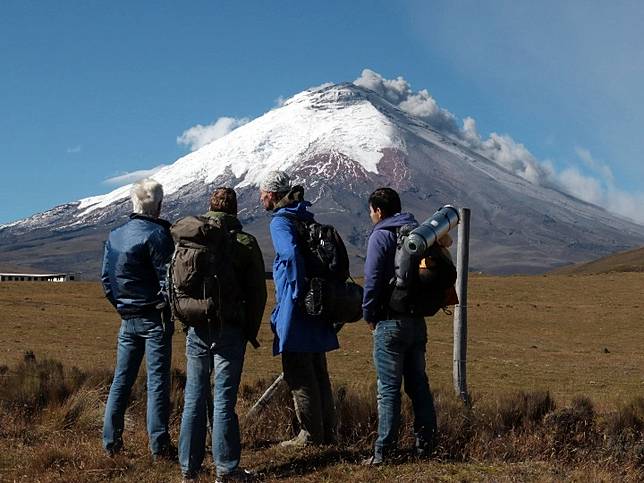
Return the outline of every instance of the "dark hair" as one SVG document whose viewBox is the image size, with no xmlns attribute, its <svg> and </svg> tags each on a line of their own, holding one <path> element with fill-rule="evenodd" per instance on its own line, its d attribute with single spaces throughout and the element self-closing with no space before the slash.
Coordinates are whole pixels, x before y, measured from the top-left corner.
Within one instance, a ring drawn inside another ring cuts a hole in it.
<svg viewBox="0 0 644 483">
<path fill-rule="evenodd" d="M 372 208 L 374 210 L 378 208 L 380 209 L 384 217 L 388 217 L 400 212 L 401 212 L 401 203 L 400 198 L 397 192 L 391 188 L 383 187 L 375 190 L 369 197 L 369 204 Z"/>
<path fill-rule="evenodd" d="M 236 216 L 237 214 L 237 198 L 234 189 L 226 187 L 218 187 L 212 194 L 210 200 L 210 211 L 217 211 L 227 213 Z"/>
</svg>

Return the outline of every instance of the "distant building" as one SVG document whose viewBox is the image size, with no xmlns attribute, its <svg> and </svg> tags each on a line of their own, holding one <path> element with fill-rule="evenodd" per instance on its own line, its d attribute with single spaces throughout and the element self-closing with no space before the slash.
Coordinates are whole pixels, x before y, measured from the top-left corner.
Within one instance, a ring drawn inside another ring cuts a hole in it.
<svg viewBox="0 0 644 483">
<path fill-rule="evenodd" d="M 74 274 L 64 273 L 36 274 L 7 273 L 0 273 L 0 282 L 23 281 L 32 281 L 55 282 L 65 282 L 77 280 L 78 276 Z"/>
</svg>

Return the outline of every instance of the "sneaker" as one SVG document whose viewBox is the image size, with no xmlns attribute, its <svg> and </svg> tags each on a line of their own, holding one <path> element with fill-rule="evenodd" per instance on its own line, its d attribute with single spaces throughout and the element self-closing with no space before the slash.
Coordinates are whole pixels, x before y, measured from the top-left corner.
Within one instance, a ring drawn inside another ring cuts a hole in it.
<svg viewBox="0 0 644 483">
<path fill-rule="evenodd" d="M 215 483 L 242 482 L 258 482 L 259 479 L 256 473 L 252 471 L 247 469 L 237 468 L 231 472 L 221 476 L 217 476 Z"/>
<path fill-rule="evenodd" d="M 310 445 L 310 442 L 305 439 L 298 437 L 296 437 L 289 440 L 283 441 L 279 443 L 280 448 L 281 447 L 288 448 L 301 448 Z"/>
<path fill-rule="evenodd" d="M 384 462 L 382 458 L 383 457 L 373 455 L 371 457 L 364 459 L 361 463 L 362 466 L 378 466 L 383 464 Z"/>
</svg>

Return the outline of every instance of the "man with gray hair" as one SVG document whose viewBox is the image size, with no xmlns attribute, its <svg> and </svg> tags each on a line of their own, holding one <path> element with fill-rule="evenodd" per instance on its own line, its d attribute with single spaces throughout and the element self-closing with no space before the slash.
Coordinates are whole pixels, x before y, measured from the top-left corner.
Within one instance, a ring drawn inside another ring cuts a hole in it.
<svg viewBox="0 0 644 483">
<path fill-rule="evenodd" d="M 129 396 L 144 355 L 146 359 L 147 375 L 147 425 L 150 449 L 154 458 L 174 458 L 176 451 L 168 434 L 171 342 L 174 329 L 169 313 L 166 288 L 166 273 L 174 248 L 169 229 L 170 223 L 159 218 L 163 194 L 162 186 L 154 180 L 146 179 L 133 185 L 131 192 L 133 211 L 128 222 L 111 231 L 105 246 L 101 279 L 106 297 L 115 308 L 122 319 L 118 337 L 116 367 L 105 410 L 103 433 L 103 446 L 110 456 L 122 450 L 123 442 L 124 416 Z"/>
<path fill-rule="evenodd" d="M 273 265 L 276 304 L 271 317 L 271 326 L 274 334 L 273 355 L 281 354 L 284 377 L 291 391 L 300 428 L 299 434 L 293 439 L 283 442 L 283 446 L 301 447 L 310 444 L 330 444 L 336 441 L 335 427 L 336 419 L 331 385 L 327 368 L 326 353 L 339 347 L 336 333 L 330 321 L 306 313 L 298 302 L 307 291 L 308 283 L 304 256 L 305 242 L 298 235 L 298 224 L 314 223 L 313 214 L 306 209 L 312 204 L 303 199 L 304 191 L 303 186 L 293 186 L 287 172 L 273 171 L 266 176 L 260 185 L 260 201 L 266 210 L 272 211 L 270 231 L 276 255 Z"/>
</svg>

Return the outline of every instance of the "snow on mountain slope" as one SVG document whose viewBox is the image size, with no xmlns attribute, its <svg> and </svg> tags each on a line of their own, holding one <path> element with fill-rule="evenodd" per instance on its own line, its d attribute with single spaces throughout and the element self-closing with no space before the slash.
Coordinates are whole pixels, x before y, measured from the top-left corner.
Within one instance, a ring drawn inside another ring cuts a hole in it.
<svg viewBox="0 0 644 483">
<path fill-rule="evenodd" d="M 347 83 L 342 86 L 328 86 L 317 90 L 303 92 L 286 101 L 283 106 L 268 113 L 204 147 L 180 159 L 156 173 L 153 178 L 162 183 L 166 194 L 172 194 L 182 187 L 196 180 L 210 183 L 230 168 L 234 176 L 242 180 L 236 187 L 258 184 L 270 170 L 288 170 L 301 159 L 314 157 L 319 154 L 337 152 L 356 161 L 368 171 L 377 173 L 377 165 L 382 156 L 382 149 L 391 148 L 405 151 L 404 141 L 393 123 L 369 101 L 370 95 L 367 91 Z M 78 216 L 82 216 L 128 196 L 130 186 L 123 186 L 105 195 L 80 200 Z"/>
<path fill-rule="evenodd" d="M 290 172 L 295 180 L 305 185 L 307 198 L 314 202 L 313 210 L 320 220 L 336 225 L 347 241 L 355 273 L 360 273 L 370 226 L 366 204 L 369 193 L 378 186 L 389 185 L 400 191 L 404 208 L 413 212 L 420 221 L 445 203 L 472 208 L 472 269 L 501 273 L 540 272 L 563 264 L 596 258 L 612 252 L 644 244 L 644 228 L 552 188 L 534 184 L 470 149 L 465 142 L 435 129 L 413 115 L 402 111 L 373 91 L 348 83 L 323 86 L 299 93 L 275 109 L 156 172 L 153 176 L 165 186 L 164 217 L 173 220 L 186 214 L 204 212 L 211 188 L 225 184 L 237 188 L 241 222 L 259 239 L 268 265 L 273 254 L 266 226 L 270 218 L 257 203 L 257 186 L 268 171 L 279 169 Z M 20 261 L 45 268 L 69 270 L 71 265 L 95 276 L 100 262 L 101 243 L 109 229 L 123 222 L 129 210 L 129 186 L 123 186 L 109 193 L 69 203 L 0 228 L 0 266 L 3 261 Z"/>
</svg>

